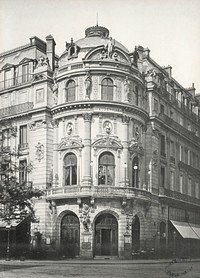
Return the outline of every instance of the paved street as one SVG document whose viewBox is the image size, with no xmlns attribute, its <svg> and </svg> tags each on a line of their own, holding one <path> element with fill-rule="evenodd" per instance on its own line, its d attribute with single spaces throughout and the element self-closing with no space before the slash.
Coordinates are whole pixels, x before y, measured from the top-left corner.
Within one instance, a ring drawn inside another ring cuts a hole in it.
<svg viewBox="0 0 200 278">
<path fill-rule="evenodd" d="M 61 261 L 11 261 L 7 262 L 2 260 L 0 263 L 0 278 L 12 278 L 16 277 L 21 278 L 33 278 L 37 277 L 42 278 L 47 278 L 51 277 L 56 278 L 66 277 L 71 278 L 71 277 L 84 278 L 98 278 L 102 277 L 107 278 L 134 278 L 132 277 L 141 278 L 149 277 L 152 278 L 179 277 L 188 278 L 200 278 L 200 265 L 199 261 L 185 262 L 179 262 L 172 264 L 166 261 L 122 261 L 118 260 L 114 261 L 106 260 L 77 261 L 73 260 Z"/>
</svg>

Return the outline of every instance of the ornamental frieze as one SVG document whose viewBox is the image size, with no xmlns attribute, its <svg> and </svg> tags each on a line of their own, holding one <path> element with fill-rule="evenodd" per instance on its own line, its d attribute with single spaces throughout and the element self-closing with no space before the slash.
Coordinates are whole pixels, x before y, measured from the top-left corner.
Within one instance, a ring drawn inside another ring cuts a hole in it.
<svg viewBox="0 0 200 278">
<path fill-rule="evenodd" d="M 111 136 L 108 136 L 100 138 L 95 141 L 94 142 L 92 145 L 94 148 L 107 148 L 118 149 L 122 149 L 123 147 L 119 139 L 115 138 Z"/>
<path fill-rule="evenodd" d="M 83 145 L 80 138 L 76 139 L 78 138 L 69 137 L 67 138 L 66 138 L 58 145 L 58 149 L 59 151 L 67 149 L 76 148 L 83 148 Z"/>
</svg>

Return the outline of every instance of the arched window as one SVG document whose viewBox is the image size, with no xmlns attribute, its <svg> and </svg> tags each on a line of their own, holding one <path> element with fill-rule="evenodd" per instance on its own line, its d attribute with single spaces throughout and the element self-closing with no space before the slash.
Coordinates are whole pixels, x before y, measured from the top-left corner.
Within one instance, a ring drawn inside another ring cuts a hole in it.
<svg viewBox="0 0 200 278">
<path fill-rule="evenodd" d="M 104 100 L 112 101 L 113 99 L 113 82 L 110 78 L 106 78 L 104 79 L 103 80 L 101 86 L 102 86 L 101 91 L 101 99 Z"/>
<path fill-rule="evenodd" d="M 139 170 L 139 162 L 138 157 L 134 157 L 132 164 L 132 174 L 133 172 L 132 179 L 132 183 L 133 187 L 138 188 L 139 186 L 139 174 L 138 176 Z"/>
<path fill-rule="evenodd" d="M 115 174 L 115 162 L 113 154 L 109 153 L 110 152 L 106 152 L 102 154 L 101 155 L 99 158 L 99 162 L 98 179 L 98 184 L 103 185 L 112 185 L 114 184 Z"/>
<path fill-rule="evenodd" d="M 139 104 L 139 97 L 138 88 L 136 85 L 135 90 L 135 105 L 138 106 Z"/>
<path fill-rule="evenodd" d="M 75 99 L 75 92 L 76 86 L 74 81 L 73 80 L 69 80 L 71 81 L 68 81 L 66 88 L 66 102 L 74 101 Z"/>
<path fill-rule="evenodd" d="M 72 153 L 70 153 L 66 155 L 64 159 L 64 185 L 76 185 L 77 183 L 77 160 L 76 156 Z"/>
</svg>

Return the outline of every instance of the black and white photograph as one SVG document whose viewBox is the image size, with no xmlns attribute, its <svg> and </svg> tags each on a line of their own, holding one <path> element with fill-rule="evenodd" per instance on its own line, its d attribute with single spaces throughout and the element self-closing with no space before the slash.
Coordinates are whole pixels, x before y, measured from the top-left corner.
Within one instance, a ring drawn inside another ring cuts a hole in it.
<svg viewBox="0 0 200 278">
<path fill-rule="evenodd" d="M 200 0 L 0 0 L 0 278 L 102 278 L 165 278 L 169 277 L 200 278 L 200 14 Z"/>
</svg>

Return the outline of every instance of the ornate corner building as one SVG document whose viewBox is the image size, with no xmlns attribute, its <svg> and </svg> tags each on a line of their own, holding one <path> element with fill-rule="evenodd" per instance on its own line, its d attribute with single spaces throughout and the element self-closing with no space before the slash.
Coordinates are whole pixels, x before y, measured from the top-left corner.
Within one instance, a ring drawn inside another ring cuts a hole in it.
<svg viewBox="0 0 200 278">
<path fill-rule="evenodd" d="M 55 53 L 55 40 L 50 34 L 45 41 L 33 36 L 28 44 L 4 53 L 0 54 L 0 122 L 1 134 L 8 134 L 12 131 L 10 126 L 15 128 L 16 136 L 3 136 L 3 148 L 17 148 L 19 153 L 17 160 L 21 168 L 19 180 L 32 182 L 33 186 L 45 189 L 46 194 L 42 199 L 35 201 L 35 209 L 40 222 L 31 226 L 31 243 L 35 248 L 38 244 L 44 249 L 68 257 L 78 256 L 82 257 L 113 256 L 127 258 L 142 251 L 154 250 L 162 255 L 174 252 L 193 254 L 199 252 L 200 228 L 200 95 L 195 94 L 194 86 L 184 89 L 172 76 L 172 67 L 161 67 L 151 58 L 149 50 L 137 45 L 132 53 L 111 37 L 107 28 L 98 26 L 86 28 L 85 37 L 75 42 L 71 39 L 67 44 L 64 52 L 59 58 Z M 40 233 L 40 240 L 35 236 Z"/>
</svg>

